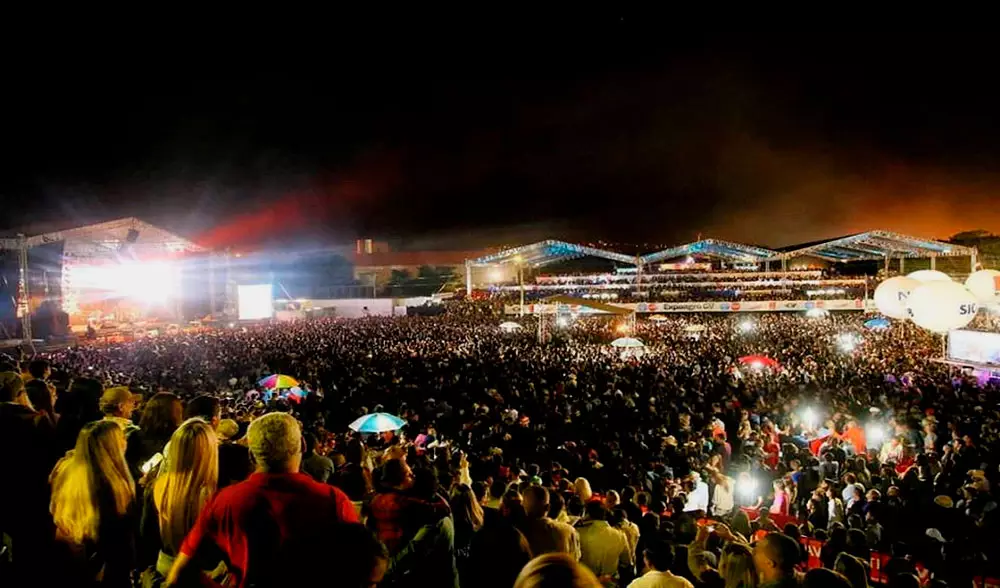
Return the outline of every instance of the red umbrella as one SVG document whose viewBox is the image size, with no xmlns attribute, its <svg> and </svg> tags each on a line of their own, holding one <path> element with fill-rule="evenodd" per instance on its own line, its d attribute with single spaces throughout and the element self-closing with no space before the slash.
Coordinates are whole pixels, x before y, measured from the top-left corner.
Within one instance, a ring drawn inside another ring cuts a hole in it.
<svg viewBox="0 0 1000 588">
<path fill-rule="evenodd" d="M 767 367 L 775 369 L 781 366 L 776 360 L 762 355 L 750 355 L 739 358 L 739 362 L 742 364 L 758 367 Z"/>
</svg>

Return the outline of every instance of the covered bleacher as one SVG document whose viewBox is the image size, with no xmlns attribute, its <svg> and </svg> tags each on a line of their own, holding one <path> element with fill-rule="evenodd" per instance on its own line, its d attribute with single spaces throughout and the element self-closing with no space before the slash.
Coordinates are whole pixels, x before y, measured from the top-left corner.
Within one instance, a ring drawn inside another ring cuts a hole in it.
<svg viewBox="0 0 1000 588">
<path fill-rule="evenodd" d="M 638 266 L 642 264 L 639 257 L 624 254 L 557 240 L 546 240 L 535 243 L 506 249 L 498 252 L 466 261 L 466 280 L 467 292 L 472 292 L 474 268 L 516 267 L 519 271 L 522 268 L 538 268 L 550 264 L 589 256 L 603 259 L 627 265 Z"/>
<path fill-rule="evenodd" d="M 788 260 L 804 257 L 813 257 L 836 263 L 872 260 L 884 260 L 887 270 L 891 260 L 898 259 L 901 273 L 905 272 L 905 259 L 930 259 L 930 268 L 935 269 L 937 257 L 970 257 L 970 271 L 975 271 L 977 260 L 977 249 L 935 240 L 906 235 L 884 230 L 873 230 L 847 236 L 804 244 L 787 248 L 764 260 L 766 266 L 775 261 L 781 263 L 782 269 L 787 268 Z"/>
<path fill-rule="evenodd" d="M 772 296 L 778 299 L 800 298 L 806 300 L 839 296 L 851 299 L 866 298 L 870 289 L 869 276 L 828 276 L 821 268 L 799 269 L 790 261 L 806 258 L 837 264 L 859 261 L 884 261 L 888 271 L 890 260 L 900 273 L 905 273 L 906 260 L 929 260 L 932 269 L 938 257 L 950 259 L 968 257 L 973 271 L 977 263 L 977 249 L 955 244 L 882 230 L 871 231 L 772 250 L 762 247 L 709 238 L 637 256 L 554 240 L 548 240 L 512 248 L 466 261 L 466 285 L 470 293 L 475 283 L 488 284 L 493 291 L 519 291 L 522 300 L 526 294 L 536 301 L 547 294 L 558 293 L 592 299 L 621 301 L 659 298 L 663 300 L 752 300 Z M 612 270 L 533 275 L 529 284 L 523 274 L 540 267 L 586 256 L 608 260 L 619 266 Z M 721 268 L 712 269 L 695 258 L 722 261 Z M 958 271 L 953 263 L 949 271 Z"/>
<path fill-rule="evenodd" d="M 642 264 L 650 264 L 666 260 L 690 256 L 700 256 L 724 260 L 730 262 L 757 264 L 777 254 L 778 252 L 759 247 L 715 239 L 704 239 L 698 241 L 647 254 L 640 257 Z"/>
</svg>

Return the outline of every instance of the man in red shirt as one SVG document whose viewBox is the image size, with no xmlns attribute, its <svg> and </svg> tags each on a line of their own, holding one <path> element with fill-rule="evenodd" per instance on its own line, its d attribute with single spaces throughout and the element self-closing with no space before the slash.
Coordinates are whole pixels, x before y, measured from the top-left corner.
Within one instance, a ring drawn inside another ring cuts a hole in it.
<svg viewBox="0 0 1000 588">
<path fill-rule="evenodd" d="M 331 535 L 338 523 L 357 523 L 358 518 L 349 498 L 336 487 L 315 482 L 309 475 L 298 472 L 302 456 L 302 439 L 300 425 L 292 416 L 285 413 L 269 413 L 252 422 L 247 433 L 251 452 L 257 464 L 257 471 L 247 480 L 225 488 L 206 504 L 182 545 L 168 579 L 168 585 L 175 585 L 187 575 L 207 567 L 221 554 L 234 577 L 231 586 L 251 586 L 293 585 L 336 568 L 329 559 L 331 554 L 321 555 L 334 539 Z"/>
</svg>

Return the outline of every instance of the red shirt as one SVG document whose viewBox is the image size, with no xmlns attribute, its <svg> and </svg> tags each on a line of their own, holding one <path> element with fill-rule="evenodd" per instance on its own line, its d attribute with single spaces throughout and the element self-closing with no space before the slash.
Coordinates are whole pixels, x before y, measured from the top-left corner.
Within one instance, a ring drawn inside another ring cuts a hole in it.
<svg viewBox="0 0 1000 588">
<path fill-rule="evenodd" d="M 211 551 L 211 546 L 217 547 L 225 556 L 235 577 L 232 584 L 243 587 L 281 576 L 283 566 L 295 565 L 295 556 L 302 544 L 314 544 L 333 525 L 339 522 L 357 523 L 358 517 L 350 500 L 342 491 L 330 485 L 318 483 L 304 473 L 255 473 L 246 480 L 223 489 L 214 496 L 200 513 L 198 520 L 183 542 L 180 552 L 190 557 Z"/>
<path fill-rule="evenodd" d="M 378 494 L 372 501 L 370 508 L 376 536 L 384 544 L 391 555 L 396 554 L 405 544 L 407 538 L 407 531 L 429 523 L 448 514 L 450 510 L 446 502 L 440 499 L 434 502 L 430 502 L 407 496 L 395 491 Z"/>
</svg>

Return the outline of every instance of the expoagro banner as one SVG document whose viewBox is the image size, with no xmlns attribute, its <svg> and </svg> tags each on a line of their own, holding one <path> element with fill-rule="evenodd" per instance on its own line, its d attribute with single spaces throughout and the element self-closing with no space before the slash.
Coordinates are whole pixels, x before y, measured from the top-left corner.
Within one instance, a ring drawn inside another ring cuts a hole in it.
<svg viewBox="0 0 1000 588">
<path fill-rule="evenodd" d="M 854 299 L 824 299 L 826 300 L 772 301 L 699 302 L 668 302 L 610 303 L 611 306 L 627 309 L 639 313 L 741 312 L 782 312 L 805 311 L 817 308 L 833 311 L 853 311 L 876 310 L 872 300 Z M 567 312 L 585 314 L 603 314 L 603 312 L 589 308 L 583 305 L 547 304 L 525 304 L 524 314 L 551 314 Z M 520 314 L 520 306 L 516 305 L 505 305 L 505 314 Z"/>
</svg>

